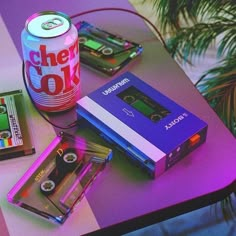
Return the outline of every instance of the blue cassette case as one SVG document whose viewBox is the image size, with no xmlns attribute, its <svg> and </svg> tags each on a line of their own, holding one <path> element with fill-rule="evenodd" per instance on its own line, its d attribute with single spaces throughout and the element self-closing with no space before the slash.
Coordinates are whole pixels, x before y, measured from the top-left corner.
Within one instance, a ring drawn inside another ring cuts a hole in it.
<svg viewBox="0 0 236 236">
<path fill-rule="evenodd" d="M 142 167 L 153 177 L 157 177 L 172 166 L 178 161 L 205 142 L 207 133 L 207 124 L 202 120 L 155 89 L 131 73 L 127 72 L 104 85 L 100 88 L 77 101 L 77 110 L 78 118 L 83 117 L 99 130 L 102 136 L 122 148 L 128 156 Z"/>
</svg>

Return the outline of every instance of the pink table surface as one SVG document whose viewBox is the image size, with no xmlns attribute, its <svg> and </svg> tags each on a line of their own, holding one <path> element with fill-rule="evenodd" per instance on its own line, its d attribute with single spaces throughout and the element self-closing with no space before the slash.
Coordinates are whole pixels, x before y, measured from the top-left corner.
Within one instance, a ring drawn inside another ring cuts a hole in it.
<svg viewBox="0 0 236 236">
<path fill-rule="evenodd" d="M 151 180 L 139 169 L 128 162 L 116 149 L 112 162 L 94 184 L 86 197 L 99 226 L 99 232 L 95 230 L 95 234 L 116 232 L 120 234 L 150 224 L 208 205 L 222 199 L 236 189 L 235 177 L 236 173 L 236 160 L 235 156 L 236 150 L 235 139 L 193 85 L 189 79 L 146 26 L 141 19 L 127 13 L 110 11 L 101 13 L 95 13 L 79 18 L 98 25 L 112 32 L 116 32 L 142 44 L 144 48 L 143 55 L 137 60 L 122 71 L 130 71 L 207 122 L 209 126 L 206 143 L 175 165 L 156 180 Z M 25 0 L 20 2 L 26 6 L 19 11 L 15 5 L 18 1 L 4 2 L 1 6 L 2 16 L 17 49 L 20 55 L 20 34 L 26 18 L 34 12 L 50 9 L 62 11 L 70 15 L 86 10 L 103 7 L 118 7 L 133 9 L 127 1 L 110 1 L 106 0 L 100 1 L 53 1 L 47 2 L 47 7 L 42 1 L 31 4 L 29 0 Z M 82 96 L 104 84 L 111 79 L 95 73 L 87 68 L 81 67 Z M 59 123 L 68 122 L 76 118 L 75 110 L 64 114 L 54 115 L 51 119 Z M 87 135 L 90 139 L 101 142 L 98 138 L 89 131 L 85 133 L 79 128 L 70 132 Z M 40 227 L 46 227 L 42 223 Z"/>
</svg>

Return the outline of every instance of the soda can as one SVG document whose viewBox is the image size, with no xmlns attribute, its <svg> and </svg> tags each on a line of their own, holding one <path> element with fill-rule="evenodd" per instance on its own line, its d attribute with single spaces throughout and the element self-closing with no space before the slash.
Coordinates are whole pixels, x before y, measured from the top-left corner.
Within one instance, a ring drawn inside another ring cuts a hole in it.
<svg viewBox="0 0 236 236">
<path fill-rule="evenodd" d="M 78 33 L 76 28 L 72 23 L 70 18 L 64 13 L 53 11 L 44 11 L 32 15 L 26 21 L 25 27 L 21 34 L 22 49 L 25 66 L 27 86 L 28 90 L 38 109 L 48 112 L 58 112 L 70 109 L 75 106 L 76 102 L 80 97 L 80 67 L 79 54 Z"/>
</svg>

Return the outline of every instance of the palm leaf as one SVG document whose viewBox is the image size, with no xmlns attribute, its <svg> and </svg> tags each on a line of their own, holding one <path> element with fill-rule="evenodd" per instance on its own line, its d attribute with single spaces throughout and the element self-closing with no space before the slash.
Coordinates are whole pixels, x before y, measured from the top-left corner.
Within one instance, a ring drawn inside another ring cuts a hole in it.
<svg viewBox="0 0 236 236">
<path fill-rule="evenodd" d="M 223 215 L 225 220 L 228 221 L 232 219 L 234 216 L 235 218 L 235 210 L 232 203 L 232 199 L 231 195 L 228 197 L 227 197 L 220 202 Z"/>
<path fill-rule="evenodd" d="M 219 62 L 219 66 L 210 69 L 203 74 L 196 85 L 198 89 L 206 99 L 222 120 L 234 135 L 236 138 L 236 0 L 175 0 L 153 0 L 154 6 L 156 12 L 158 25 L 164 35 L 168 34 L 170 37 L 167 41 L 167 45 L 171 54 L 174 58 L 186 61 L 191 60 L 195 57 L 204 56 L 209 46 L 218 41 L 217 50 L 217 55 L 219 58 L 224 57 L 225 59 Z M 229 211 L 234 213 L 235 209 L 233 209 L 232 204 L 231 195 L 220 202 L 223 214 L 226 220 L 230 218 Z"/>
<path fill-rule="evenodd" d="M 196 20 L 201 21 L 206 19 L 206 18 L 210 19 L 215 16 L 220 14 L 221 12 L 225 13 L 226 9 L 229 9 L 229 13 L 234 11 L 228 8 L 234 7 L 235 7 L 236 0 L 198 0 L 200 1 L 192 0 L 175 0 L 177 1 L 169 0 L 154 0 L 153 5 L 156 11 L 157 18 L 161 22 L 160 27 L 161 25 L 161 30 L 165 33 L 169 27 L 172 32 L 176 32 L 180 28 L 183 23 L 187 25 L 194 24 L 198 21 Z"/>
<path fill-rule="evenodd" d="M 219 34 L 220 35 L 224 30 L 219 22 L 219 24 L 210 24 L 200 23 L 188 28 L 182 28 L 177 32 L 175 36 L 167 40 L 167 45 L 173 57 L 179 57 L 180 51 L 182 55 L 183 53 L 183 58 L 192 60 L 194 55 L 195 56 L 204 55 L 206 51 L 212 43 L 216 38 Z"/>
<path fill-rule="evenodd" d="M 235 16 L 235 20 L 220 20 L 219 18 L 213 23 L 199 23 L 191 27 L 186 27 L 182 28 L 177 32 L 175 36 L 167 40 L 167 46 L 173 57 L 178 58 L 182 54 L 182 58 L 193 60 L 193 56 L 203 56 L 211 45 L 214 44 L 218 37 L 221 36 L 222 38 L 219 43 L 217 50 L 218 57 L 222 57 L 224 55 L 230 56 L 236 54 L 236 49 L 235 45 L 236 41 L 236 13 Z"/>
<path fill-rule="evenodd" d="M 200 80 L 200 82 L 196 85 L 198 89 L 206 99 L 219 116 L 230 130 L 236 136 L 235 124 L 236 120 L 236 67 L 235 69 L 236 61 L 236 57 L 234 56 L 228 57 L 221 62 L 221 66 L 216 67 L 209 70 L 204 74 Z"/>
</svg>

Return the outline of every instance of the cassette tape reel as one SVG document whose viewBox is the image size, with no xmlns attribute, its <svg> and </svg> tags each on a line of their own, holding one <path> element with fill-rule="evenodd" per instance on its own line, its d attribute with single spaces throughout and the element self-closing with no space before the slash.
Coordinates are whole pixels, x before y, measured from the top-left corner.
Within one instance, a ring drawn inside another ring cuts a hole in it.
<svg viewBox="0 0 236 236">
<path fill-rule="evenodd" d="M 104 73 L 108 75 L 113 75 L 121 69 L 140 54 L 143 50 L 142 46 L 134 42 L 128 40 L 121 37 L 108 32 L 97 27 L 85 21 L 81 21 L 76 24 L 76 27 L 78 30 L 79 41 L 80 57 L 82 63 L 96 70 Z"/>
<path fill-rule="evenodd" d="M 48 176 L 46 180 L 42 181 L 40 185 L 40 189 L 43 194 L 47 196 L 48 196 L 54 193 L 56 189 L 60 184 L 66 176 L 68 174 L 76 170 L 76 168 L 80 170 L 80 167 L 84 166 L 83 165 L 82 160 L 78 160 L 80 159 L 76 153 L 76 149 L 69 148 L 71 149 L 67 149 L 62 153 L 57 153 L 56 156 L 56 166 Z"/>
<path fill-rule="evenodd" d="M 32 166 L 11 190 L 8 194 L 8 201 L 11 203 L 26 209 L 55 222 L 62 224 L 66 220 L 76 204 L 81 200 L 89 186 L 90 186 L 97 176 L 105 167 L 107 163 L 112 157 L 112 150 L 98 144 L 88 141 L 84 138 L 78 136 L 74 136 L 61 132 L 35 162 Z"/>
</svg>

